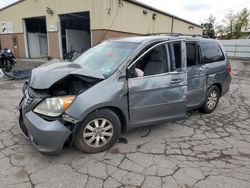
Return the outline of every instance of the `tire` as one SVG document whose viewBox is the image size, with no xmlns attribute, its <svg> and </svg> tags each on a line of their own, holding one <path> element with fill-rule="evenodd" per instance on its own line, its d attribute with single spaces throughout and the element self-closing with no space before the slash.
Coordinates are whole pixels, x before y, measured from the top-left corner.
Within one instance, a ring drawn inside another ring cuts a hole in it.
<svg viewBox="0 0 250 188">
<path fill-rule="evenodd" d="M 12 69 L 12 64 L 8 59 L 5 63 L 5 65 L 3 69 L 3 71 L 8 72 L 10 72 Z"/>
<path fill-rule="evenodd" d="M 77 131 L 74 141 L 76 148 L 82 152 L 89 153 L 96 153 L 104 151 L 109 149 L 116 143 L 119 138 L 121 130 L 121 125 L 120 121 L 118 117 L 112 110 L 106 109 L 103 109 L 93 112 L 87 116 L 81 124 Z M 98 125 L 99 128 L 96 128 L 96 124 Z"/>
<path fill-rule="evenodd" d="M 208 114 L 213 112 L 216 108 L 218 104 L 220 96 L 220 91 L 218 87 L 214 85 L 212 86 L 208 89 L 208 90 L 206 94 L 206 98 L 205 99 L 202 108 L 201 106 L 201 111 L 204 113 Z"/>
</svg>

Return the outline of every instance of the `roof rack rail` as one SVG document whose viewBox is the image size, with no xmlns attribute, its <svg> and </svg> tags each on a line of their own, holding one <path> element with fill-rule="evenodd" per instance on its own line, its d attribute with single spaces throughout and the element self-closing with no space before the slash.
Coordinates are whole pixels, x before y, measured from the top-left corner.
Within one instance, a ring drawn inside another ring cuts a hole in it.
<svg viewBox="0 0 250 188">
<path fill-rule="evenodd" d="M 187 36 L 198 37 L 207 38 L 211 38 L 207 35 L 193 34 L 181 34 L 178 36 Z"/>
<path fill-rule="evenodd" d="M 171 33 L 147 33 L 149 34 L 144 34 L 144 36 L 170 36 L 173 34 Z"/>
<path fill-rule="evenodd" d="M 190 34 L 176 33 L 149 33 L 145 35 L 148 36 L 162 36 L 160 35 L 167 36 L 173 36 L 177 37 L 184 36 L 199 37 L 206 38 L 210 38 L 210 37 L 206 35 L 194 34 Z"/>
</svg>

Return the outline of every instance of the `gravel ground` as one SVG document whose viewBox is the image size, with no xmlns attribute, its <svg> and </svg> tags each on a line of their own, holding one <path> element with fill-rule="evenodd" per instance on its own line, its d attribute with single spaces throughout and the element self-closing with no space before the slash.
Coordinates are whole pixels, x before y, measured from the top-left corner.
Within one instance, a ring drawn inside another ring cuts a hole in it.
<svg viewBox="0 0 250 188">
<path fill-rule="evenodd" d="M 234 188 L 250 187 L 250 83 L 250 62 L 231 61 L 233 68 L 233 79 L 230 91 L 225 97 L 221 98 L 218 108 L 214 113 L 208 115 L 192 112 L 187 120 L 152 126 L 148 135 L 148 127 L 135 130 L 122 135 L 120 141 L 113 148 L 106 152 L 91 155 L 78 152 L 75 148 L 65 148 L 60 156 L 44 156 L 35 149 L 30 142 L 24 139 L 17 125 L 18 112 L 17 107 L 22 96 L 21 89 L 23 81 L 7 81 L 0 78 L 0 168 L 0 187 L 16 187 L 20 188 L 31 187 L 95 187 L 150 187 L 154 188 L 163 187 L 175 188 L 184 187 L 204 187 L 213 188 L 217 187 Z"/>
</svg>

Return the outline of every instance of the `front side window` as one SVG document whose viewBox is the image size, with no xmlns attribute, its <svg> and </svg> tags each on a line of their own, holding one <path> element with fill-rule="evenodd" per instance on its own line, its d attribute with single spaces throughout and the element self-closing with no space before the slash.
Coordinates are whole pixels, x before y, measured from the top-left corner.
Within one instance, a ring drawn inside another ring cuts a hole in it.
<svg viewBox="0 0 250 188">
<path fill-rule="evenodd" d="M 90 49 L 83 54 L 74 61 L 74 63 L 80 64 L 83 68 L 89 69 L 93 71 L 95 71 L 104 76 L 104 78 L 107 78 L 113 74 L 116 70 L 124 61 L 129 55 L 131 55 L 138 45 L 137 43 L 129 42 L 107 41 L 109 42 L 104 42 Z"/>
<path fill-rule="evenodd" d="M 224 55 L 218 43 L 216 42 L 201 42 L 200 45 L 202 57 L 202 61 L 204 64 L 211 63 L 219 61 L 221 61 L 225 60 L 225 59 Z"/>
<path fill-rule="evenodd" d="M 167 57 L 166 50 L 164 45 L 161 45 L 154 48 L 148 52 L 142 57 L 134 64 L 131 66 L 130 71 L 133 74 L 129 76 L 131 77 L 139 77 L 155 75 L 164 73 L 167 69 Z"/>
</svg>

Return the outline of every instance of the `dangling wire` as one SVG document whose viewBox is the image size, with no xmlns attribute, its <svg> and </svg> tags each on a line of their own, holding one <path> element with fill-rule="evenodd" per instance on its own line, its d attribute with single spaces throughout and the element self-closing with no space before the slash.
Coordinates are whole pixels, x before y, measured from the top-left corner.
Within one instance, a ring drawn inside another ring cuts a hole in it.
<svg viewBox="0 0 250 188">
<path fill-rule="evenodd" d="M 118 2 L 119 8 L 123 7 L 123 3 L 122 0 L 119 0 Z"/>
<path fill-rule="evenodd" d="M 122 0 L 119 0 L 118 3 L 118 7 L 116 13 L 115 13 L 112 21 L 111 22 L 111 23 L 108 28 L 104 33 L 101 38 L 102 41 L 105 37 L 107 33 L 111 28 L 112 30 L 112 27 L 116 20 L 119 13 L 121 7 L 123 7 L 123 5 Z M 110 13 L 112 9 L 111 6 L 110 4 L 110 6 Z M 112 2 L 112 6 L 113 8 L 113 4 Z"/>
<path fill-rule="evenodd" d="M 111 16 L 111 9 L 112 11 L 111 4 L 111 0 L 109 0 L 109 8 L 106 9 L 108 17 L 109 16 Z"/>
</svg>

